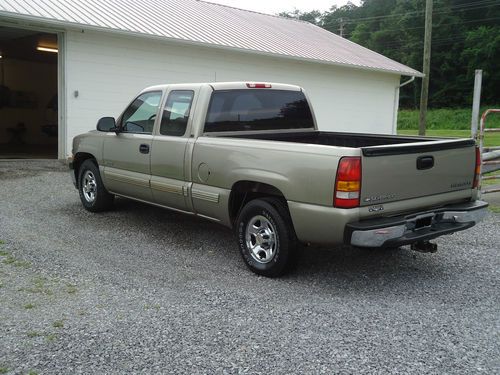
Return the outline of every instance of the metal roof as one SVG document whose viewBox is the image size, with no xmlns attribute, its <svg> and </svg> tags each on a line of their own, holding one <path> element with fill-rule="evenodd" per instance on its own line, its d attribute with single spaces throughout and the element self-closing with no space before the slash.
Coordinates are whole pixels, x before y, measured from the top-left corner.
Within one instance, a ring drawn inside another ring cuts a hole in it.
<svg viewBox="0 0 500 375">
<path fill-rule="evenodd" d="M 74 27 L 103 30 L 162 38 L 170 40 L 284 57 L 300 60 L 394 73 L 402 75 L 421 76 L 422 74 L 415 70 L 321 28 L 306 22 L 244 10 L 197 0 L 0 0 L 0 17 L 14 18 L 67 27 Z"/>
</svg>

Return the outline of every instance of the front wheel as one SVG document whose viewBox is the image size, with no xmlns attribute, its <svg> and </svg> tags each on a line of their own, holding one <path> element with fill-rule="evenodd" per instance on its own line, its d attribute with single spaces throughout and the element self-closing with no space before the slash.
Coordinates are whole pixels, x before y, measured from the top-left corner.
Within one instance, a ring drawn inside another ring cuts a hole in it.
<svg viewBox="0 0 500 375">
<path fill-rule="evenodd" d="M 79 170 L 78 181 L 78 187 L 80 199 L 85 209 L 92 212 L 99 212 L 107 210 L 113 205 L 114 195 L 110 194 L 105 188 L 100 175 L 97 165 L 91 160 L 85 160 L 82 164 Z"/>
<path fill-rule="evenodd" d="M 237 220 L 237 231 L 239 248 L 244 261 L 250 270 L 257 274 L 269 277 L 277 277 L 283 275 L 293 263 L 297 246 L 297 241 L 289 213 L 287 208 L 282 200 L 275 198 L 265 198 L 252 200 L 244 206 Z"/>
</svg>

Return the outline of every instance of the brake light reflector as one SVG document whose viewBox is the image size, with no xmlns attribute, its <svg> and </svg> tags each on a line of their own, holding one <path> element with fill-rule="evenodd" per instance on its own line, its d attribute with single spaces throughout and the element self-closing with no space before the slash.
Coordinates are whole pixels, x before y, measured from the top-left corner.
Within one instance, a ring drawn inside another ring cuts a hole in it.
<svg viewBox="0 0 500 375">
<path fill-rule="evenodd" d="M 248 88 L 272 88 L 272 85 L 267 83 L 248 83 L 246 84 Z"/>
<path fill-rule="evenodd" d="M 481 155 L 479 147 L 476 147 L 476 154 L 475 167 L 473 185 L 473 189 L 475 189 L 479 188 L 479 184 L 481 172 L 481 163 L 482 165 Z"/>
<path fill-rule="evenodd" d="M 358 207 L 360 203 L 361 179 L 361 157 L 344 157 L 340 159 L 337 171 L 334 193 L 334 206 L 341 208 L 351 208 Z"/>
</svg>

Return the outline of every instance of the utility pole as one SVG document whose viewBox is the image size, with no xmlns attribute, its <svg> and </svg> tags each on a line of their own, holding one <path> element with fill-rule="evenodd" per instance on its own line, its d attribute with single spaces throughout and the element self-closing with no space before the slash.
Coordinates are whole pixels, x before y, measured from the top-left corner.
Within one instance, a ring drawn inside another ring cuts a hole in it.
<svg viewBox="0 0 500 375">
<path fill-rule="evenodd" d="M 339 31 L 341 37 L 344 37 L 344 25 L 345 27 L 344 19 L 342 18 L 340 18 L 339 21 L 340 22 Z"/>
<path fill-rule="evenodd" d="M 428 101 L 429 79 L 430 70 L 431 50 L 432 28 L 432 22 L 433 0 L 426 0 L 425 19 L 425 30 L 424 45 L 423 68 L 423 72 L 425 76 L 423 77 L 422 82 L 420 105 L 419 128 L 419 135 L 425 135 L 426 127 L 426 120 Z"/>
</svg>

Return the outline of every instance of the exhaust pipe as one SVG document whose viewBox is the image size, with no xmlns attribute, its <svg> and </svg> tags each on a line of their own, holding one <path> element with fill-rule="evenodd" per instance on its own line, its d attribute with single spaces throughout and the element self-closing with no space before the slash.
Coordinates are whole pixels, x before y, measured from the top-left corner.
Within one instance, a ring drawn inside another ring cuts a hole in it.
<svg viewBox="0 0 500 375">
<path fill-rule="evenodd" d="M 418 241 L 412 244 L 411 245 L 411 250 L 412 250 L 424 253 L 433 253 L 437 252 L 437 244 L 429 242 L 430 241 Z"/>
</svg>

